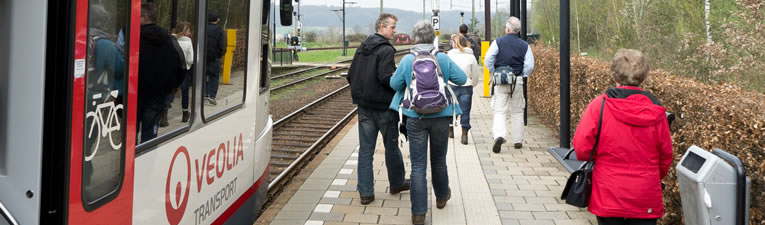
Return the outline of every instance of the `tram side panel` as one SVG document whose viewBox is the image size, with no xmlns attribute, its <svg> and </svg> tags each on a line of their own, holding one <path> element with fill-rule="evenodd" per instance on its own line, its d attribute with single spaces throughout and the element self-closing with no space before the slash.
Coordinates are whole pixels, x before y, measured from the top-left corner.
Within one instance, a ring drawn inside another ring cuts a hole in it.
<svg viewBox="0 0 765 225">
<path fill-rule="evenodd" d="M 0 46 L 3 50 L 0 54 L 0 74 L 7 76 L 0 81 L 0 191 L 0 202 L 20 224 L 35 224 L 39 223 L 42 144 L 41 133 L 42 135 L 44 67 L 45 52 L 44 45 L 45 41 L 46 7 L 46 1 L 28 1 L 12 0 L 10 1 L 0 1 L 0 9 L 2 21 L 0 25 Z M 5 220 L 0 215 L 0 221 Z"/>
<path fill-rule="evenodd" d="M 263 1 L 253 0 L 250 5 L 247 54 L 248 60 L 244 107 L 210 121 L 200 127 L 161 145 L 135 159 L 135 190 L 133 216 L 133 224 L 217 224 L 251 222 L 265 200 L 267 192 L 270 155 L 272 121 L 268 115 L 268 91 L 261 88 L 260 78 L 268 69 L 262 71 L 263 59 L 267 60 L 268 48 L 266 40 L 266 58 L 261 57 L 263 52 L 260 21 Z"/>
</svg>

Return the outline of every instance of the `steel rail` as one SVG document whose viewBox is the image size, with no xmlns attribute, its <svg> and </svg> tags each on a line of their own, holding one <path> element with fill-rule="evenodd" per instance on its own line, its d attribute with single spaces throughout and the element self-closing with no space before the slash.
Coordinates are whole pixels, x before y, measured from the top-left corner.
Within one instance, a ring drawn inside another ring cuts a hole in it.
<svg viewBox="0 0 765 225">
<path fill-rule="evenodd" d="M 323 68 L 325 66 L 315 66 L 313 67 L 312 67 L 296 71 L 271 77 L 270 80 L 274 80 L 299 74 L 305 72 L 309 71 Z"/>
<path fill-rule="evenodd" d="M 290 82 L 276 87 L 272 87 L 271 90 L 272 92 L 286 87 L 290 86 L 307 81 L 315 78 L 321 76 L 336 72 L 340 70 L 343 70 L 347 68 L 339 68 L 337 69 L 331 70 L 329 71 L 314 75 L 301 79 Z"/>
<path fill-rule="evenodd" d="M 323 147 L 324 142 L 328 139 L 334 137 L 334 133 L 340 129 L 350 120 L 357 111 L 357 107 L 356 107 L 348 113 L 327 131 L 315 142 L 309 147 L 283 171 L 269 183 L 268 192 L 271 193 L 273 188 L 282 183 L 283 179 L 297 170 L 298 166 L 304 164 L 309 157 L 314 155 L 319 147 Z M 312 107 L 328 100 L 343 91 L 350 87 L 346 85 L 325 96 L 299 109 L 280 119 L 274 123 L 274 129 L 280 127 L 288 121 L 295 119 L 294 117 Z"/>
</svg>

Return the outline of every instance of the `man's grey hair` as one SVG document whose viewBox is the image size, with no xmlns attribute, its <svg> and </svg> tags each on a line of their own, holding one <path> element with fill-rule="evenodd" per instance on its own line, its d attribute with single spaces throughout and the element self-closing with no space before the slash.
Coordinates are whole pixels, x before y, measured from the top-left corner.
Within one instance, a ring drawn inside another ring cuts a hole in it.
<svg viewBox="0 0 765 225">
<path fill-rule="evenodd" d="M 89 6 L 89 22 L 91 26 L 99 29 L 103 29 L 104 28 L 111 17 L 108 11 L 101 5 L 93 5 Z"/>
<path fill-rule="evenodd" d="M 521 27 L 520 20 L 516 17 L 512 17 L 508 18 L 505 25 L 507 29 L 509 29 L 511 33 L 516 34 L 520 32 L 521 31 Z"/>
<path fill-rule="evenodd" d="M 386 13 L 383 13 L 378 16 L 378 18 L 375 24 L 375 31 L 378 32 L 379 32 L 381 25 L 385 25 L 383 26 L 388 27 L 393 23 L 394 23 L 399 19 L 394 15 Z"/>
<path fill-rule="evenodd" d="M 424 44 L 433 43 L 433 42 L 435 38 L 435 32 L 432 26 L 429 21 L 425 20 L 421 20 L 414 25 L 412 32 L 412 36 L 414 40 L 415 44 Z"/>
</svg>

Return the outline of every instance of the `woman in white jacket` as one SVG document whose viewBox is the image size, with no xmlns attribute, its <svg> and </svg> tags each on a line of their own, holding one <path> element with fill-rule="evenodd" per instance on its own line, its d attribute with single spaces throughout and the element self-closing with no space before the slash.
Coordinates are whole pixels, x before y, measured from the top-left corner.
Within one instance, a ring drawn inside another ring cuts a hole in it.
<svg viewBox="0 0 765 225">
<path fill-rule="evenodd" d="M 186 69 L 187 71 L 184 79 L 181 85 L 182 99 L 181 98 L 182 110 L 182 122 L 188 122 L 190 114 L 189 109 L 189 90 L 191 75 L 190 69 L 193 64 L 194 60 L 194 53 L 192 40 L 188 37 L 192 35 L 191 24 L 187 22 L 179 22 L 176 27 L 176 32 L 174 35 L 179 45 L 183 51 L 186 61 Z"/>
<path fill-rule="evenodd" d="M 470 122 L 470 113 L 474 84 L 479 83 L 478 78 L 481 73 L 481 67 L 478 65 L 470 45 L 466 38 L 461 34 L 453 34 L 451 37 L 452 48 L 447 54 L 463 71 L 467 76 L 467 81 L 464 85 L 458 86 L 450 82 L 449 82 L 458 100 L 461 109 L 463 113 L 460 118 L 460 122 L 462 129 L 461 143 L 465 145 L 468 143 L 467 133 L 471 127 Z M 453 137 L 452 133 L 449 137 Z M 454 129 L 450 129 L 451 132 Z"/>
</svg>

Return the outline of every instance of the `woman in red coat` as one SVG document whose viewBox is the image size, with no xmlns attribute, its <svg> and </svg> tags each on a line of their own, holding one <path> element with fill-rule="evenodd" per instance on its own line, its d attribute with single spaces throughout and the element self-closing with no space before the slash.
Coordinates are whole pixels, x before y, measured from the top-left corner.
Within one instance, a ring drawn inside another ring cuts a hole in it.
<svg viewBox="0 0 765 225">
<path fill-rule="evenodd" d="M 592 192 L 588 210 L 597 217 L 599 225 L 610 225 L 614 224 L 627 225 L 654 225 L 664 212 L 662 196 L 661 180 L 666 176 L 672 160 L 672 143 L 665 109 L 654 96 L 638 87 L 646 79 L 649 69 L 641 52 L 633 49 L 620 49 L 613 58 L 611 69 L 617 87 L 608 89 L 604 94 L 593 99 L 584 112 L 575 134 L 573 144 L 578 159 L 587 159 L 590 155 L 597 136 L 598 120 L 601 110 L 601 102 L 606 101 L 603 111 L 600 139 L 595 151 Z"/>
</svg>

